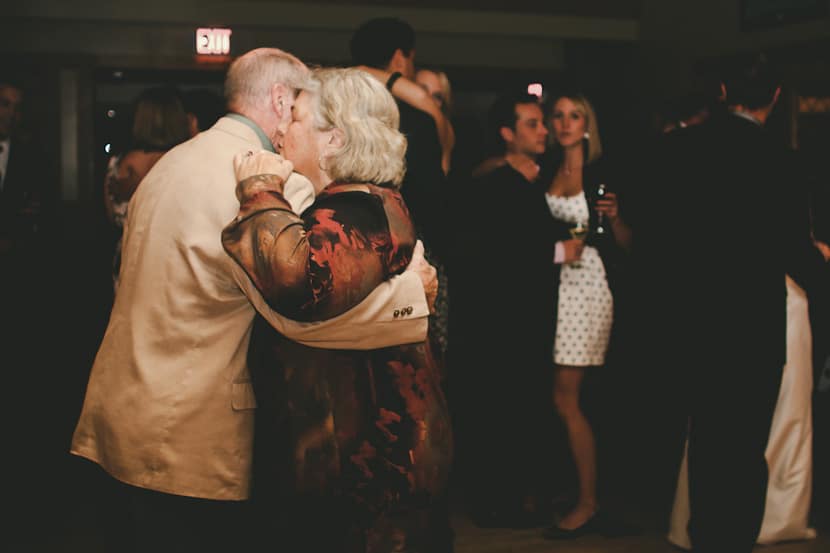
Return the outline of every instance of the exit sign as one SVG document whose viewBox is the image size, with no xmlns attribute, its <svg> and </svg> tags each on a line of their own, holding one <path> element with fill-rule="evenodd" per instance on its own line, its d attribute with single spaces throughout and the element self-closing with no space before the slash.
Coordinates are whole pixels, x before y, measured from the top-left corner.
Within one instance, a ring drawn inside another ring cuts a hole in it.
<svg viewBox="0 0 830 553">
<path fill-rule="evenodd" d="M 230 37 L 232 33 L 231 29 L 221 28 L 197 28 L 195 36 L 196 54 L 225 56 L 230 53 Z"/>
</svg>

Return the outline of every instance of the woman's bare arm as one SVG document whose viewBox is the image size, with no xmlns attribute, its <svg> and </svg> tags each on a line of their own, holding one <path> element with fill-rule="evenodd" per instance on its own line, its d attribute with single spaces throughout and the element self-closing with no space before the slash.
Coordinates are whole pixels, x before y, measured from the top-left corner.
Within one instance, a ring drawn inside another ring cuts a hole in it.
<svg viewBox="0 0 830 553">
<path fill-rule="evenodd" d="M 391 92 L 395 97 L 411 106 L 428 114 L 434 119 L 442 149 L 442 164 L 445 174 L 449 171 L 449 163 L 455 140 L 454 130 L 451 123 L 432 97 L 420 85 L 405 77 L 400 77 L 394 81 Z M 392 73 L 381 69 L 358 65 L 358 69 L 368 73 L 385 85 Z"/>
</svg>

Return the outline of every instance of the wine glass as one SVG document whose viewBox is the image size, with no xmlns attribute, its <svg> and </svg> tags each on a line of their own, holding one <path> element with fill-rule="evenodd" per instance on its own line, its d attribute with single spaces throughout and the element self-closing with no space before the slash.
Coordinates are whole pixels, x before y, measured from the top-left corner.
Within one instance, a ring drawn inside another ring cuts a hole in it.
<svg viewBox="0 0 830 553">
<path fill-rule="evenodd" d="M 577 239 L 584 240 L 587 236 L 589 230 L 587 224 L 583 224 L 581 221 L 577 221 L 575 225 L 569 228 L 569 231 L 572 238 Z M 578 260 L 570 263 L 571 266 L 575 268 L 581 268 L 581 264 Z"/>
</svg>

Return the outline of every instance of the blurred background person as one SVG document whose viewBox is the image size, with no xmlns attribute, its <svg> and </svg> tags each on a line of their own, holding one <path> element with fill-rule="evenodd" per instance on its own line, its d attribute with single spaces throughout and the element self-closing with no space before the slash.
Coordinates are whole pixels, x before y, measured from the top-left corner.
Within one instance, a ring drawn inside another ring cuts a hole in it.
<svg viewBox="0 0 830 553">
<path fill-rule="evenodd" d="M 0 256 L 4 257 L 15 252 L 19 254 L 31 253 L 35 241 L 43 232 L 42 226 L 50 222 L 43 216 L 54 199 L 49 187 L 54 185 L 53 165 L 45 155 L 32 133 L 24 124 L 24 107 L 25 93 L 23 85 L 13 77 L 0 75 Z"/>
<path fill-rule="evenodd" d="M 0 326 L 2 330 L 3 366 L 14 367 L 6 384 L 8 389 L 29 390 L 40 388 L 46 376 L 55 385 L 44 391 L 46 404 L 50 410 L 58 406 L 66 390 L 62 360 L 51 356 L 56 350 L 62 355 L 71 355 L 73 342 L 63 339 L 67 328 L 54 322 L 54 313 L 68 313 L 73 325 L 80 324 L 75 311 L 65 309 L 61 299 L 77 292 L 60 255 L 66 250 L 59 234 L 57 165 L 42 146 L 40 129 L 33 126 L 29 115 L 43 106 L 37 102 L 37 91 L 22 75 L 7 73 L 3 67 L 0 71 Z M 51 444 L 64 442 L 65 436 L 61 434 L 57 442 L 62 414 L 27 416 L 20 420 L 18 415 L 28 412 L 30 401 L 25 394 L 12 394 L 4 403 L 5 436 L 29 453 L 24 456 L 10 455 L 6 461 L 7 469 L 17 475 L 4 490 L 4 496 L 21 521 L 38 520 L 30 526 L 15 521 L 8 525 L 15 533 L 21 528 L 29 528 L 29 536 L 41 529 L 49 511 L 38 491 L 48 489 L 49 497 L 55 497 L 54 487 L 60 484 L 61 478 L 55 475 L 54 465 L 44 460 L 58 458 Z M 55 285 L 56 273 L 62 284 Z M 74 257 L 67 263 L 78 263 Z M 61 370 L 51 371 L 57 365 Z"/>
<path fill-rule="evenodd" d="M 451 121 L 452 105 L 452 92 L 450 82 L 447 76 L 443 71 L 424 68 L 419 68 L 415 74 L 415 82 L 426 91 L 438 107 L 446 120 L 443 127 L 439 125 L 439 130 L 442 146 L 442 165 L 444 172 L 448 174 L 451 168 L 451 162 L 456 140 L 454 127 Z"/>
<path fill-rule="evenodd" d="M 569 538 L 598 531 L 597 460 L 594 432 L 580 405 L 582 386 L 587 369 L 605 365 L 614 316 L 614 297 L 612 291 L 622 252 L 629 248 L 631 236 L 630 229 L 620 216 L 616 195 L 612 190 L 614 178 L 602 162 L 602 149 L 595 112 L 588 100 L 580 94 L 568 93 L 553 98 L 551 119 L 552 141 L 549 163 L 553 178 L 545 179 L 547 204 L 554 219 L 568 225 L 573 236 L 585 239 L 585 246 L 578 262 L 562 264 L 558 280 L 556 333 L 553 351 L 554 374 L 553 403 L 565 426 L 578 478 L 578 491 L 575 505 L 555 524 L 544 531 L 547 539 Z"/>
<path fill-rule="evenodd" d="M 386 84 L 387 88 L 396 99 L 431 116 L 434 120 L 442 151 L 442 168 L 445 174 L 449 173 L 452 155 L 455 143 L 455 133 L 450 119 L 448 105 L 443 98 L 449 97 L 449 82 L 442 72 L 443 79 L 447 87 L 446 92 L 440 88 L 441 84 L 436 73 L 428 70 L 418 70 L 414 76 L 405 76 L 400 71 L 396 71 L 363 65 L 357 67 L 370 74 L 381 82 Z M 421 74 L 422 82 L 415 81 L 417 74 Z M 430 86 L 424 85 L 426 81 Z"/>
<path fill-rule="evenodd" d="M 688 429 L 689 538 L 694 551 L 739 553 L 753 550 L 762 528 L 770 474 L 766 454 L 787 356 L 787 276 L 804 283 L 809 295 L 810 265 L 821 257 L 811 239 L 807 216 L 792 196 L 793 184 L 798 185 L 788 152 L 767 127 L 780 95 L 781 77 L 763 53 L 750 52 L 726 59 L 721 75 L 726 107 L 701 124 L 667 133 L 650 156 L 651 163 L 643 168 L 643 181 L 649 188 L 635 237 L 649 291 L 640 308 L 653 323 L 647 356 L 658 364 L 654 371 L 672 372 L 664 387 L 663 417 L 681 416 Z M 725 240 L 721 223 L 750 212 L 753 223 L 740 241 Z"/>
<path fill-rule="evenodd" d="M 827 244 L 815 239 L 808 171 L 797 151 L 791 151 L 789 158 L 788 181 L 779 183 L 777 194 L 788 220 L 782 220 L 782 226 L 803 236 L 812 236 L 815 250 L 803 241 L 803 260 L 790 267 L 785 277 L 786 293 L 786 329 L 781 329 L 786 337 L 786 353 L 780 387 L 765 452 L 769 475 L 767 486 L 764 512 L 757 543 L 768 544 L 816 538 L 816 531 L 811 526 L 810 516 L 814 470 L 813 445 L 814 430 L 813 419 L 814 376 L 814 341 L 823 341 L 821 319 L 825 314 L 830 286 L 830 268 L 827 264 L 830 254 Z M 688 439 L 677 482 L 668 536 L 670 542 L 685 549 L 692 548 L 687 529 L 689 518 Z"/>
<path fill-rule="evenodd" d="M 401 185 L 401 193 L 409 209 L 419 237 L 424 243 L 427 260 L 437 268 L 439 279 L 439 290 L 434 312 L 430 317 L 430 339 L 442 366 L 449 346 L 449 263 L 449 223 L 448 208 L 451 190 L 442 165 L 450 123 L 433 98 L 421 87 L 414 82 L 416 33 L 410 24 L 400 19 L 383 17 L 369 20 L 360 25 L 353 33 L 350 44 L 353 63 L 383 83 L 396 99 L 400 114 L 400 130 L 407 137 L 406 164 L 407 170 Z"/>
<path fill-rule="evenodd" d="M 566 262 L 578 259 L 583 246 L 582 241 L 569 238 L 568 225 L 551 218 L 541 184 L 527 179 L 510 165 L 505 164 L 473 180 L 470 193 L 455 215 L 458 221 L 453 260 L 453 281 L 463 283 L 454 289 L 451 315 L 450 404 L 456 428 L 458 460 L 455 472 L 469 513 L 476 526 L 525 528 L 544 525 L 550 518 L 546 481 L 549 474 L 549 441 L 553 420 L 549 393 L 551 385 L 550 358 L 554 337 L 556 272 L 554 265 L 556 242 L 561 240 Z M 548 132 L 538 99 L 521 90 L 501 95 L 493 104 L 489 113 L 490 131 L 502 144 L 502 156 L 515 156 L 533 164 L 545 151 Z"/>
<path fill-rule="evenodd" d="M 115 249 L 112 266 L 114 290 L 117 290 L 121 258 L 121 236 L 127 215 L 128 205 L 131 198 L 141 181 L 164 153 L 174 146 L 191 137 L 192 128 L 182 104 L 180 95 L 176 89 L 169 87 L 157 87 L 144 90 L 137 98 L 135 104 L 130 139 L 124 152 L 110 158 L 104 183 L 104 202 L 107 218 L 117 230 Z"/>
</svg>

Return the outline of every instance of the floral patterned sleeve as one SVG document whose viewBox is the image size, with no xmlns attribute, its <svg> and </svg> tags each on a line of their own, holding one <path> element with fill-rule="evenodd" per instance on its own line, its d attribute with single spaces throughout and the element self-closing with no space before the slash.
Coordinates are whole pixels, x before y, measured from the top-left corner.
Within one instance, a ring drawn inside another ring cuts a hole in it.
<svg viewBox="0 0 830 553">
<path fill-rule="evenodd" d="M 112 156 L 108 162 L 105 179 L 104 193 L 105 195 L 105 201 L 109 203 L 109 209 L 113 223 L 119 228 L 123 228 L 127 213 L 128 201 L 120 201 L 114 196 L 114 191 L 117 187 L 117 182 L 119 169 L 119 165 L 123 156 L 122 155 Z"/>
<path fill-rule="evenodd" d="M 283 194 L 282 179 L 269 175 L 259 175 L 240 182 L 237 192 L 241 205 L 239 215 L 223 232 L 223 245 L 232 258 L 245 270 L 271 307 L 284 316 L 300 321 L 324 320 L 340 314 L 359 303 L 382 281 L 404 270 L 414 246 L 414 238 L 406 235 L 407 228 L 411 228 L 406 211 L 396 192 L 371 186 L 331 185 L 301 217 L 293 213 Z M 391 225 L 388 213 L 396 219 Z M 396 211 L 405 217 L 401 222 Z"/>
</svg>

